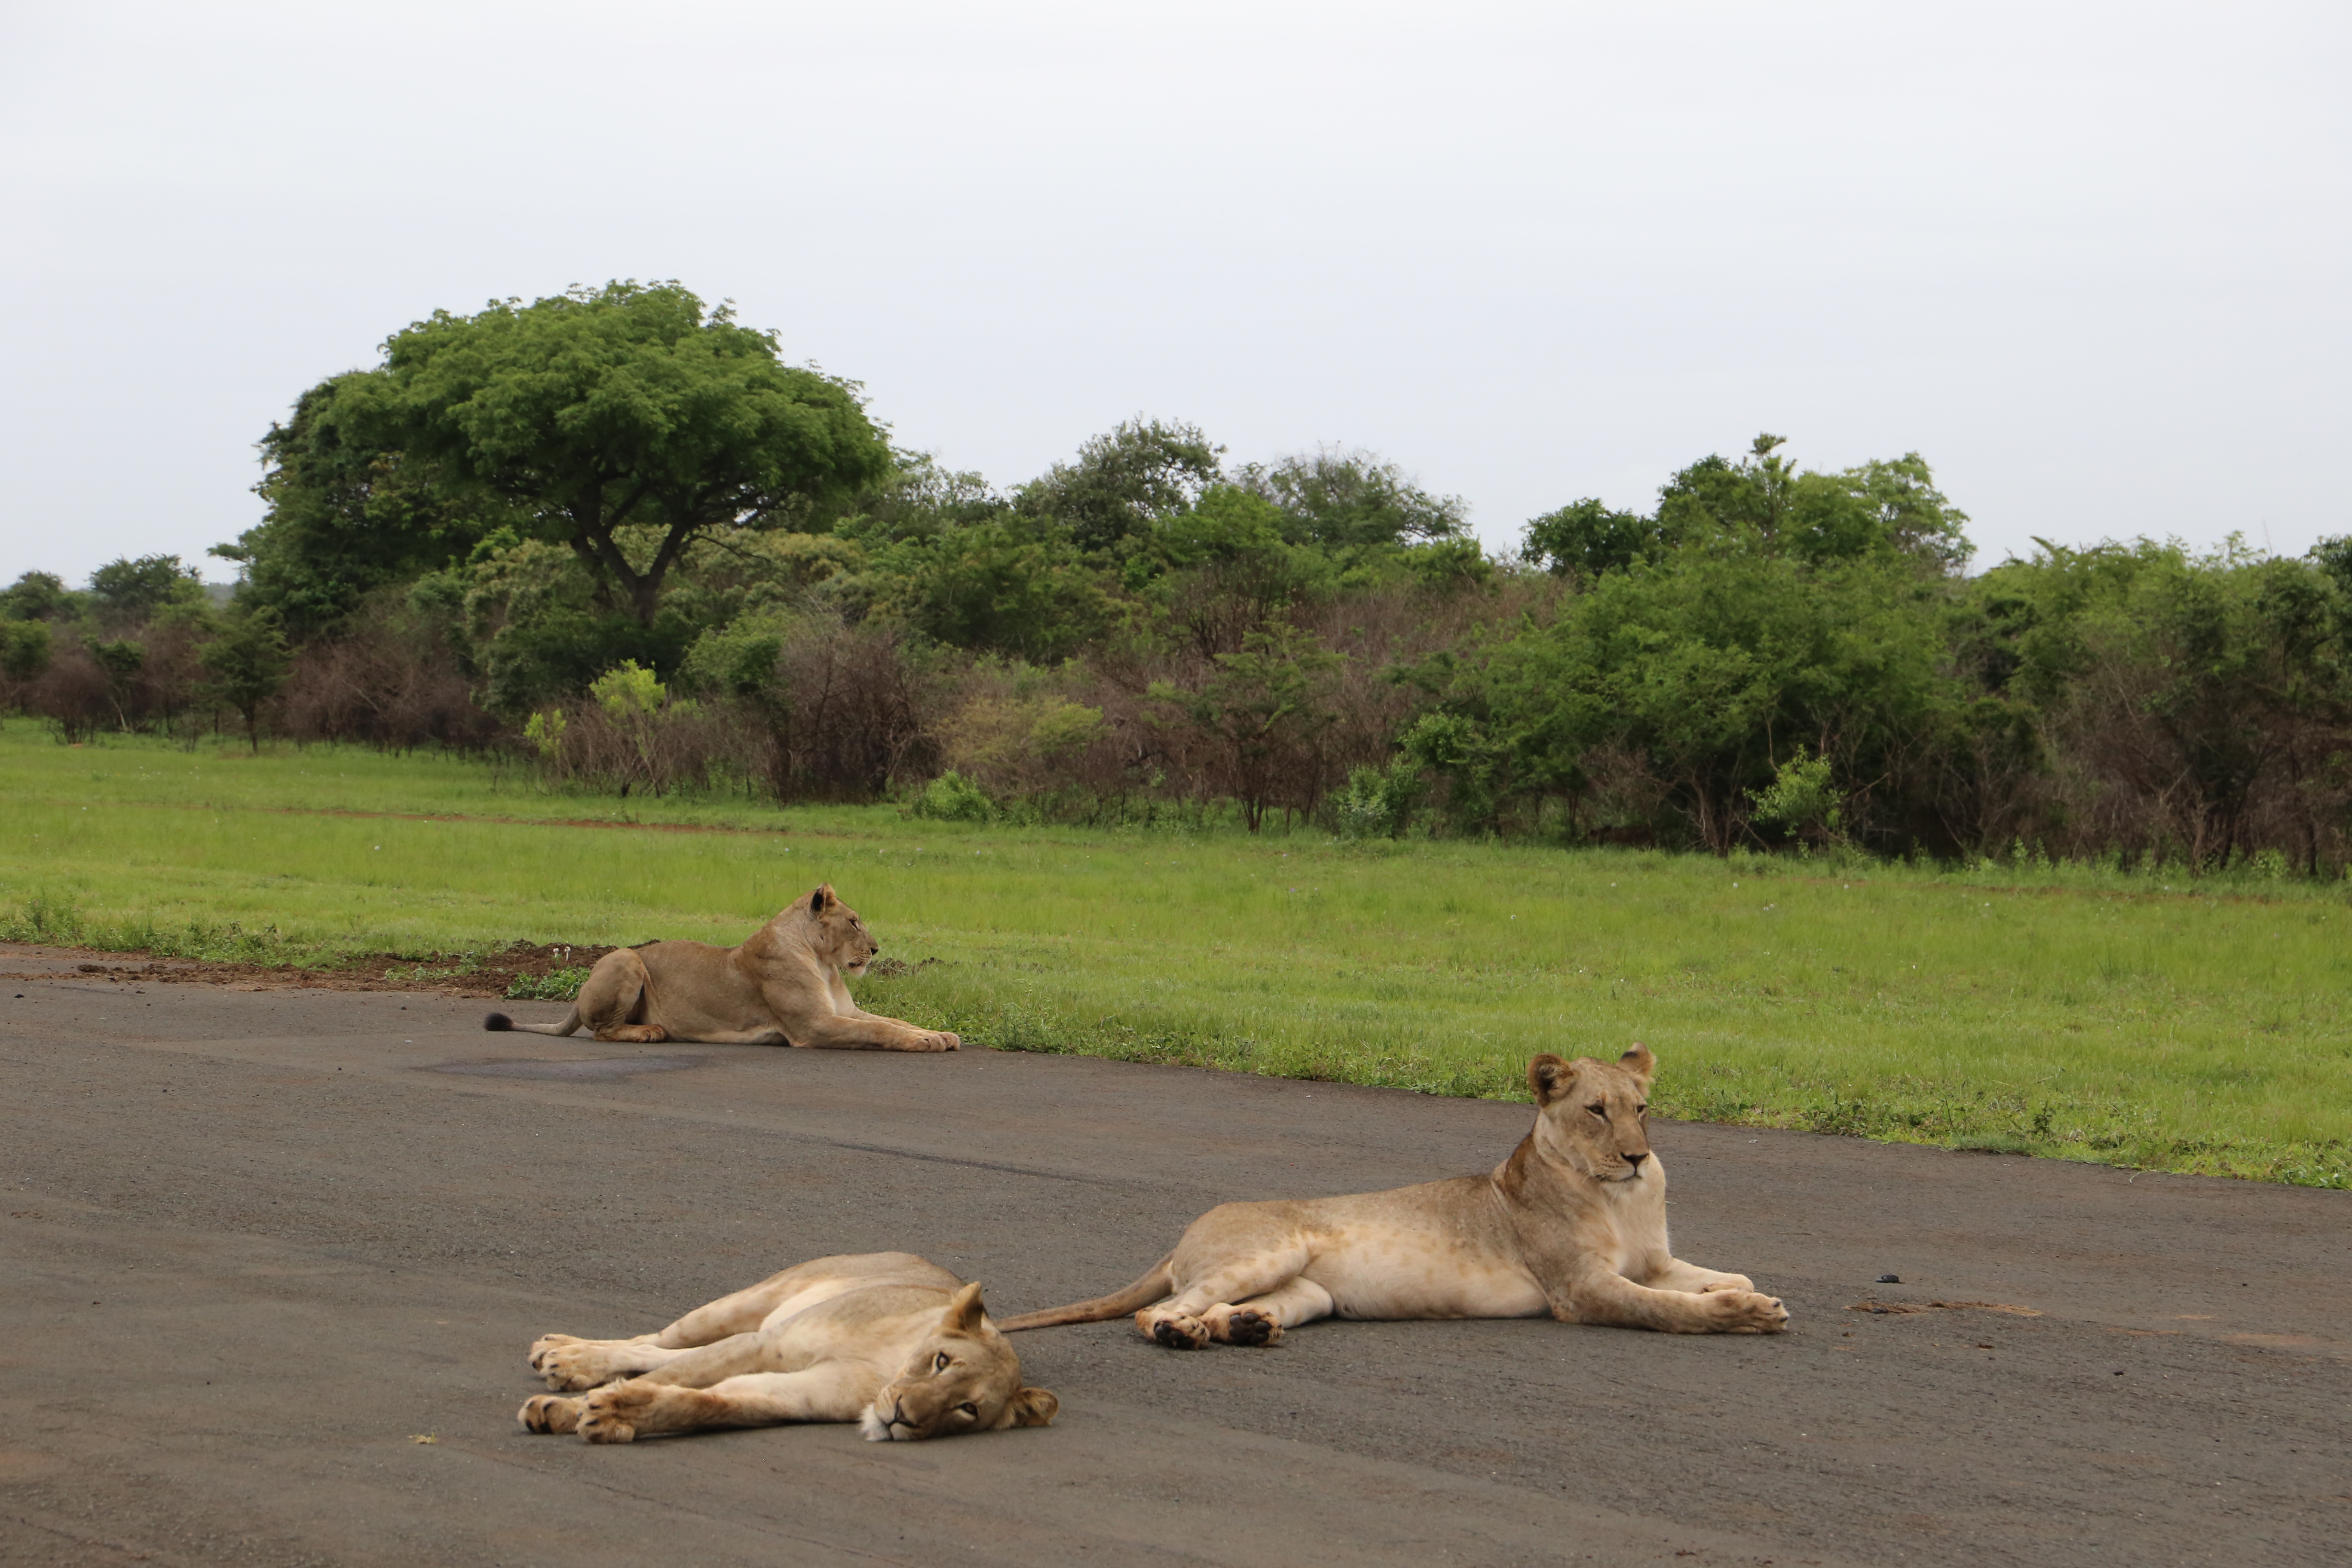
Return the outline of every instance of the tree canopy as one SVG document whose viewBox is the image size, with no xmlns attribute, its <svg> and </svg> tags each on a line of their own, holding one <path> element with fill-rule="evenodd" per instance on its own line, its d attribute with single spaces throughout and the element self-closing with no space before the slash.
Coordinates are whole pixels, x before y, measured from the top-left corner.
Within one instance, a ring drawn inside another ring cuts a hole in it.
<svg viewBox="0 0 2352 1568">
<path fill-rule="evenodd" d="M 1934 488 L 1932 470 L 1916 452 L 1832 473 L 1801 469 L 1780 451 L 1785 438 L 1765 433 L 1738 463 L 1713 454 L 1678 471 L 1660 489 L 1658 508 L 1647 517 L 1586 498 L 1529 521 L 1523 540 L 1523 560 L 1586 581 L 1691 544 L 1744 539 L 1764 552 L 1817 561 L 1879 554 L 1906 557 L 1931 573 L 1955 573 L 1973 552 L 1963 532 L 1968 518 Z"/>
<path fill-rule="evenodd" d="M 495 301 L 472 317 L 440 310 L 388 339 L 382 365 L 322 383 L 263 446 L 275 466 L 261 486 L 271 516 L 238 547 L 258 565 L 304 565 L 310 580 L 280 585 L 327 605 L 422 553 L 481 538 L 499 524 L 570 549 L 612 606 L 650 627 L 668 578 L 692 540 L 704 533 L 802 522 L 888 473 L 893 458 L 854 384 L 782 361 L 774 333 L 747 328 L 676 283 L 618 282 L 530 302 Z"/>
</svg>

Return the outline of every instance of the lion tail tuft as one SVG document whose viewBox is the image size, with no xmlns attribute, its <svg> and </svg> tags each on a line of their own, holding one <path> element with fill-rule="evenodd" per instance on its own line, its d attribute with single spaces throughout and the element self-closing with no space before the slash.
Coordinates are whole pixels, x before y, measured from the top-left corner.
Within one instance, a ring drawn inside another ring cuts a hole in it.
<svg viewBox="0 0 2352 1568">
<path fill-rule="evenodd" d="M 1018 1315 L 996 1323 L 999 1331 L 1009 1332 L 1066 1324 L 1109 1321 L 1133 1313 L 1167 1297 L 1172 1290 L 1172 1252 L 1155 1264 L 1150 1270 L 1126 1289 L 1111 1295 L 1047 1310 Z"/>
<path fill-rule="evenodd" d="M 553 1025 L 518 1024 L 505 1013 L 492 1012 L 485 1017 L 484 1028 L 490 1032 L 520 1032 L 544 1036 L 569 1037 L 582 1026 L 583 1022 L 575 1004 L 561 1023 Z"/>
</svg>

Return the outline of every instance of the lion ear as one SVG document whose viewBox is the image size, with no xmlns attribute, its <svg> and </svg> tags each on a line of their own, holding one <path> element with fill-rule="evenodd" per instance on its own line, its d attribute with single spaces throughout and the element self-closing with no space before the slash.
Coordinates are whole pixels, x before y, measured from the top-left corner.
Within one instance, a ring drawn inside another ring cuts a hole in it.
<svg viewBox="0 0 2352 1568">
<path fill-rule="evenodd" d="M 1653 1053 L 1643 1044 L 1635 1042 L 1632 1047 L 1620 1057 L 1620 1064 L 1635 1077 L 1646 1089 L 1654 1074 L 1655 1059 Z"/>
<path fill-rule="evenodd" d="M 982 1286 L 976 1281 L 964 1285 L 950 1300 L 943 1314 L 942 1328 L 948 1331 L 976 1334 L 985 1316 L 982 1300 Z"/>
<path fill-rule="evenodd" d="M 1575 1076 L 1573 1068 L 1566 1061 L 1553 1053 L 1542 1053 L 1532 1058 L 1528 1069 L 1528 1082 L 1538 1106 L 1546 1106 L 1568 1092 Z"/>
<path fill-rule="evenodd" d="M 819 885 L 812 896 L 809 904 L 811 914 L 821 915 L 832 905 L 837 901 L 835 890 L 830 883 Z"/>
<path fill-rule="evenodd" d="M 1058 1400 L 1052 1392 L 1034 1387 L 1023 1387 L 1008 1405 L 1003 1425 L 1013 1426 L 1045 1426 L 1050 1424 L 1058 1411 Z"/>
</svg>

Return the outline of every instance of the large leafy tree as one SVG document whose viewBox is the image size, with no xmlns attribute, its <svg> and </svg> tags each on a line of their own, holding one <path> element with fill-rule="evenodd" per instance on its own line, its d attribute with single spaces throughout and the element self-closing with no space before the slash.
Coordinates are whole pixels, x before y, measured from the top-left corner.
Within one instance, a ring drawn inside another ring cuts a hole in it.
<svg viewBox="0 0 2352 1568">
<path fill-rule="evenodd" d="M 377 368 L 336 379 L 308 414 L 310 445 L 346 454 L 348 468 L 376 485 L 425 484 L 437 502 L 467 501 L 528 534 L 570 548 L 615 608 L 651 626 L 667 581 L 690 542 L 702 534 L 801 521 L 885 476 L 893 459 L 883 433 L 866 416 L 856 385 L 781 361 L 774 334 L 743 326 L 676 283 L 618 282 L 523 304 L 496 301 L 471 317 L 442 311 L 392 336 Z M 403 519 L 383 514 L 374 527 L 448 527 L 446 515 Z"/>
<path fill-rule="evenodd" d="M 499 498 L 439 484 L 437 468 L 385 444 L 395 433 L 371 429 L 350 416 L 342 396 L 349 384 L 378 373 L 354 372 L 320 384 L 303 393 L 287 423 L 274 426 L 259 444 L 267 471 L 255 489 L 268 505 L 265 520 L 233 543 L 215 545 L 210 553 L 241 563 L 240 600 L 277 610 L 290 635 L 307 637 L 348 616 L 370 590 L 413 580 L 467 556 L 492 528 L 515 522 L 516 510 Z"/>
</svg>

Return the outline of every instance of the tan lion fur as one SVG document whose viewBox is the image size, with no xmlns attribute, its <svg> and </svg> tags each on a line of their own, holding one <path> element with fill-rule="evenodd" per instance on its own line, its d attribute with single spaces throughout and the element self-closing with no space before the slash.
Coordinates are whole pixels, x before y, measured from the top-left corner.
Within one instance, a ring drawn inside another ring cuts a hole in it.
<svg viewBox="0 0 2352 1568">
<path fill-rule="evenodd" d="M 518 1412 L 522 1426 L 535 1433 L 576 1433 L 591 1443 L 619 1443 L 655 1434 L 802 1422 L 858 1422 L 868 1441 L 904 1441 L 1050 1424 L 1059 1405 L 1052 1393 L 1022 1385 L 1019 1357 L 984 1314 L 981 1287 L 911 1254 L 883 1253 L 827 1258 L 803 1263 L 690 1312 L 656 1333 L 607 1342 L 551 1333 L 532 1344 L 529 1363 L 552 1390 L 591 1390 L 582 1397 L 535 1396 Z"/>
<path fill-rule="evenodd" d="M 858 915 L 839 900 L 829 882 L 783 910 L 747 941 L 731 950 L 694 941 L 667 941 L 611 952 L 594 964 L 567 1017 L 555 1025 L 518 1025 L 503 1013 L 489 1014 L 485 1028 L 567 1037 L 585 1026 L 598 1041 L 647 1043 L 669 1041 L 941 1052 L 960 1048 L 960 1037 L 858 1009 L 843 977 L 863 973 L 880 949 Z"/>
<path fill-rule="evenodd" d="M 1654 1058 L 1638 1044 L 1614 1063 L 1537 1055 L 1527 1075 L 1538 1106 L 1533 1130 L 1494 1172 L 1371 1194 L 1309 1200 L 1233 1203 L 1210 1210 L 1185 1231 L 1175 1249 L 1132 1286 L 1111 1296 L 1006 1320 L 1006 1332 L 1133 1314 L 1141 1332 L 1171 1348 L 1194 1349 L 1209 1342 L 1275 1344 L 1286 1329 L 1330 1316 L 1365 1320 L 1552 1316 L 1565 1321 L 1690 1332 L 1780 1332 L 1789 1317 L 1780 1300 L 1757 1292 L 1748 1277 L 1702 1268 L 1670 1254 L 1663 1167 L 1646 1142 L 1645 1111 Z"/>
</svg>

